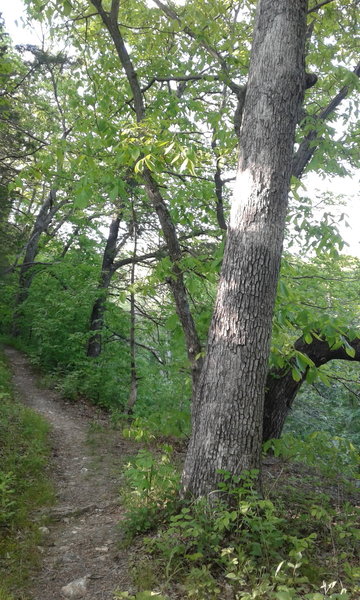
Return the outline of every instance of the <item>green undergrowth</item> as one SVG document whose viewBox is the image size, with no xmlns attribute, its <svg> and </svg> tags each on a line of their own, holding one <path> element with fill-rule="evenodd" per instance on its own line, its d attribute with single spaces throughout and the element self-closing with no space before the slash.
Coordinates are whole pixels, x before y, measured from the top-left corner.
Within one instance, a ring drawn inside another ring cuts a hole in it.
<svg viewBox="0 0 360 600">
<path fill-rule="evenodd" d="M 289 433 L 283 435 L 281 439 L 276 439 L 270 440 L 264 444 L 264 452 L 271 451 L 275 457 L 281 457 L 283 460 L 301 463 L 310 467 L 316 467 L 323 475 L 333 479 L 341 478 L 345 482 L 357 479 L 360 483 L 360 452 L 358 447 L 348 439 L 339 436 L 335 436 L 323 431 L 316 431 L 302 437 Z"/>
<path fill-rule="evenodd" d="M 127 406 L 129 394 L 130 376 L 128 351 L 122 348 L 125 354 L 116 347 L 105 343 L 101 355 L 96 359 L 85 356 L 87 333 L 67 334 L 66 339 L 56 340 L 55 333 L 48 332 L 47 337 L 41 337 L 39 331 L 32 331 L 31 337 L 22 337 L 0 336 L 0 342 L 14 347 L 26 353 L 32 365 L 41 376 L 42 386 L 55 389 L 62 397 L 75 402 L 81 399 L 85 399 L 106 410 L 112 415 L 113 422 L 125 421 L 127 417 Z M 133 416 L 136 421 L 136 429 L 142 429 L 146 435 L 179 436 L 188 435 L 190 427 L 190 406 L 188 385 L 184 385 L 181 375 L 174 373 L 168 377 L 160 376 L 158 367 L 148 364 L 144 359 L 139 357 L 138 362 L 138 394 Z"/>
<path fill-rule="evenodd" d="M 190 430 L 190 410 L 173 410 L 168 413 L 161 411 L 155 412 L 149 415 L 137 416 L 129 422 L 125 421 L 122 430 L 124 437 L 139 442 L 152 442 L 163 438 L 182 439 L 188 437 Z M 115 412 L 112 416 L 112 421 L 121 425 L 123 421 L 123 416 Z"/>
<path fill-rule="evenodd" d="M 35 510 L 51 503 L 53 499 L 53 491 L 46 474 L 46 467 L 49 455 L 48 433 L 49 427 L 42 418 L 16 401 L 12 391 L 9 372 L 2 351 L 0 357 L 0 558 L 0 600 L 20 599 L 26 597 L 25 589 L 28 578 L 38 561 L 38 546 L 41 541 L 41 535 L 39 531 L 39 522 L 33 523 L 32 514 Z"/>
<path fill-rule="evenodd" d="M 314 436 L 306 455 L 307 443 L 288 438 L 269 445 L 278 457 L 270 456 L 271 472 L 264 473 L 264 492 L 260 497 L 254 483 L 257 473 L 251 472 L 233 479 L 228 473 L 223 473 L 223 482 L 213 496 L 217 501 L 180 502 L 178 498 L 179 476 L 169 444 L 153 450 L 142 450 L 126 464 L 123 499 L 128 512 L 121 525 L 125 543 L 131 544 L 131 569 L 135 591 L 117 590 L 114 598 L 134 600 L 175 600 L 179 599 L 200 600 L 357 600 L 360 596 L 359 544 L 360 540 L 359 522 L 360 512 L 356 502 L 357 487 L 340 486 L 340 472 L 347 468 L 341 475 L 356 478 L 359 456 L 354 447 Z M 321 468 L 330 460 L 334 463 L 325 473 L 313 467 L 316 460 Z"/>
</svg>

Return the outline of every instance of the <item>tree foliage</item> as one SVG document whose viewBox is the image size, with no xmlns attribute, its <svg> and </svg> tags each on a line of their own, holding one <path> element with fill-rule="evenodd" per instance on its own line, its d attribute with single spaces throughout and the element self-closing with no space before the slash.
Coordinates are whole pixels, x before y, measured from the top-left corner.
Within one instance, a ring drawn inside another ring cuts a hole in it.
<svg viewBox="0 0 360 600">
<path fill-rule="evenodd" d="M 188 0 L 185 4 L 131 0 L 126 2 L 54 1 L 26 0 L 29 19 L 39 19 L 48 34 L 43 45 L 12 48 L 2 26 L 0 58 L 5 88 L 0 98 L 1 238 L 6 251 L 2 267 L 2 331 L 15 333 L 28 347 L 39 364 L 59 377 L 64 394 L 88 396 L 120 413 L 125 412 L 132 382 L 137 381 L 138 390 L 135 417 L 156 414 L 166 431 L 167 418 L 178 432 L 188 433 L 189 403 L 202 366 L 222 260 L 239 145 L 239 133 L 246 94 L 256 2 Z M 315 172 L 326 178 L 351 174 L 358 165 L 356 91 L 359 79 L 356 32 L 357 18 L 354 1 L 308 4 L 306 41 L 306 72 L 317 74 L 317 82 L 306 90 L 303 108 L 298 114 L 285 245 L 275 307 L 267 389 L 279 393 L 285 381 L 295 392 L 292 397 L 281 395 L 285 405 L 284 420 L 298 390 L 313 406 L 318 389 L 325 396 L 332 430 L 337 432 L 334 390 L 347 375 L 338 375 L 339 362 L 315 361 L 309 347 L 318 341 L 357 362 L 359 260 L 346 255 L 333 212 L 342 199 L 324 194 L 320 218 L 305 174 Z M 85 356 L 94 330 L 91 314 L 97 302 L 103 313 L 96 320 L 101 343 L 96 357 Z M 108 266 L 103 262 L 111 224 L 117 218 L 119 227 Z M 339 393 L 339 411 L 351 412 L 346 394 Z M 317 425 L 306 421 L 303 433 Z M 350 378 L 356 379 L 356 362 Z M 354 423 L 349 430 L 356 437 Z"/>
</svg>

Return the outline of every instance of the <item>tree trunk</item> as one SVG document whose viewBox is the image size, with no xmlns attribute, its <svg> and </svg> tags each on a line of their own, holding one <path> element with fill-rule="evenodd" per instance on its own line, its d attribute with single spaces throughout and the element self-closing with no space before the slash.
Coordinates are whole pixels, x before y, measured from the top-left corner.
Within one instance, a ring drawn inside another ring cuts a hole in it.
<svg viewBox="0 0 360 600">
<path fill-rule="evenodd" d="M 227 228 L 224 212 L 223 197 L 223 193 L 224 183 L 221 176 L 220 158 L 216 150 L 217 145 L 216 138 L 216 132 L 214 129 L 213 134 L 213 139 L 211 144 L 216 160 L 216 167 L 214 175 L 214 180 L 216 200 L 216 215 L 219 228 L 226 232 Z"/>
<path fill-rule="evenodd" d="M 90 331 L 95 333 L 91 336 L 88 342 L 87 353 L 88 357 L 96 358 L 101 354 L 102 346 L 102 332 L 104 324 L 104 316 L 107 293 L 111 280 L 113 274 L 115 270 L 114 263 L 117 252 L 117 244 L 120 222 L 120 216 L 118 215 L 112 221 L 110 225 L 109 232 L 104 252 L 98 288 L 99 294 L 94 303 L 92 310 L 90 321 Z"/>
<path fill-rule="evenodd" d="M 0 168 L 0 243 L 3 248 L 8 247 L 12 245 L 12 241 L 9 230 L 10 229 L 9 218 L 12 208 L 12 200 L 9 195 L 8 186 L 5 175 L 5 169 Z M 5 274 L 8 267 L 8 256 L 5 255 L 4 251 L 0 256 L 0 278 Z"/>
<path fill-rule="evenodd" d="M 263 442 L 273 438 L 280 438 L 284 425 L 287 416 L 295 398 L 306 376 L 306 372 L 300 381 L 295 381 L 292 376 L 291 369 L 285 371 L 279 372 L 270 371 L 267 376 L 263 420 Z"/>
<path fill-rule="evenodd" d="M 306 378 L 307 369 L 304 373 L 299 382 L 295 381 L 292 376 L 291 368 L 284 370 L 271 370 L 267 376 L 264 410 L 263 433 L 263 441 L 280 437 L 285 423 L 286 418 L 292 406 L 296 396 Z M 326 341 L 314 337 L 311 343 L 307 343 L 301 338 L 296 341 L 294 345 L 295 349 L 309 357 L 314 363 L 315 367 L 318 367 L 334 359 L 360 362 L 360 339 L 346 340 L 348 347 L 347 353 L 345 345 L 336 349 L 332 349 Z M 349 356 L 349 348 L 351 347 L 353 351 L 353 355 Z"/>
<path fill-rule="evenodd" d="M 233 201 L 227 241 L 215 308 L 210 330 L 207 353 L 193 406 L 192 433 L 182 478 L 182 494 L 198 497 L 209 495 L 222 477 L 218 470 L 225 470 L 236 476 L 246 470 L 260 469 L 264 397 L 273 310 L 283 241 L 296 121 L 305 86 L 304 51 L 307 1 L 303 0 L 259 0 L 240 138 L 240 155 L 236 190 Z"/>
<path fill-rule="evenodd" d="M 137 381 L 136 358 L 136 347 L 135 328 L 136 324 L 135 301 L 135 294 L 134 290 L 136 265 L 135 262 L 132 263 L 130 285 L 131 283 L 130 302 L 130 390 L 127 407 L 126 411 L 129 415 L 133 413 L 133 409 L 137 399 Z M 137 227 L 134 208 L 132 206 L 133 214 L 134 246 L 133 255 L 134 259 L 136 258 L 137 250 Z"/>
<path fill-rule="evenodd" d="M 40 236 L 47 229 L 56 213 L 65 204 L 65 200 L 56 205 L 56 189 L 51 189 L 40 209 L 35 221 L 29 240 L 26 245 L 23 261 L 20 268 L 19 281 L 19 287 L 15 302 L 15 308 L 13 317 L 12 334 L 17 337 L 20 333 L 20 329 L 21 307 L 23 303 L 28 297 L 29 291 L 34 273 L 33 264 L 38 253 Z"/>
<path fill-rule="evenodd" d="M 202 348 L 193 317 L 190 308 L 187 291 L 185 284 L 183 273 L 179 265 L 182 254 L 180 245 L 175 226 L 173 222 L 169 211 L 157 184 L 149 170 L 145 169 L 143 175 L 146 190 L 158 217 L 167 246 L 169 255 L 172 265 L 172 273 L 168 280 L 169 286 L 172 292 L 175 303 L 175 308 L 181 324 L 185 339 L 188 358 L 192 369 L 192 379 L 193 395 L 195 395 L 202 367 L 203 361 L 201 357 Z"/>
<path fill-rule="evenodd" d="M 193 391 L 196 389 L 202 366 L 202 360 L 201 355 L 202 347 L 191 312 L 183 274 L 179 264 L 181 257 L 181 250 L 176 229 L 166 202 L 162 195 L 156 180 L 148 168 L 144 168 L 143 175 L 146 192 L 158 217 L 168 250 L 168 254 L 172 265 L 172 272 L 169 283 L 174 299 L 177 314 L 181 323 L 186 342 L 188 357 L 192 370 Z M 146 117 L 146 111 L 142 93 L 137 74 L 127 49 L 118 24 L 119 0 L 112 0 L 110 12 L 105 11 L 101 0 L 90 0 L 97 10 L 112 39 L 122 67 L 125 73 L 133 95 L 133 101 L 137 122 L 141 123 Z"/>
</svg>

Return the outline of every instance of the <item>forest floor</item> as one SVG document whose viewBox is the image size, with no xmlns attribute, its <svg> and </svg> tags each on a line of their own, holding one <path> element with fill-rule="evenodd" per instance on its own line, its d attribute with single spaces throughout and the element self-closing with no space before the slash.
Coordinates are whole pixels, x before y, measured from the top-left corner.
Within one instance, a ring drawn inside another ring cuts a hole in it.
<svg viewBox="0 0 360 600">
<path fill-rule="evenodd" d="M 134 452 L 134 443 L 125 440 L 108 426 L 108 417 L 97 408 L 85 403 L 70 403 L 54 391 L 42 388 L 27 359 L 23 354 L 12 348 L 7 348 L 6 353 L 12 369 L 15 391 L 23 403 L 43 416 L 51 425 L 50 439 L 52 450 L 52 457 L 49 467 L 49 476 L 53 481 L 56 498 L 56 504 L 33 517 L 39 520 L 39 526 L 45 521 L 41 546 L 42 565 L 31 581 L 29 592 L 33 600 L 57 600 L 84 596 L 88 600 L 111 600 L 115 589 L 130 589 L 126 551 L 118 550 L 121 537 L 121 521 L 125 512 L 120 503 L 119 492 L 121 480 L 121 466 L 129 455 Z M 84 581 L 63 590 L 62 588 L 79 579 Z"/>
</svg>

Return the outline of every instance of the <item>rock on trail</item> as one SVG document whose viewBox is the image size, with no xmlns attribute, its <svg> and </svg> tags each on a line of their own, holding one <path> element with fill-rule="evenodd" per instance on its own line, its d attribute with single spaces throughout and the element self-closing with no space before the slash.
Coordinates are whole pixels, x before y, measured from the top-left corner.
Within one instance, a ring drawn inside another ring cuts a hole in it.
<svg viewBox="0 0 360 600">
<path fill-rule="evenodd" d="M 53 457 L 50 467 L 57 500 L 55 505 L 49 509 L 44 509 L 44 515 L 49 516 L 49 522 L 42 530 L 42 566 L 33 579 L 30 589 L 33 600 L 63 600 L 69 598 L 83 597 L 87 600 L 112 600 L 114 589 L 129 590 L 129 585 L 125 553 L 117 549 L 121 534 L 118 524 L 123 516 L 123 510 L 119 504 L 120 465 L 133 448 L 132 444 L 121 439 L 119 435 L 110 430 L 102 433 L 101 442 L 92 447 L 87 442 L 90 424 L 99 419 L 99 414 L 95 407 L 82 404 L 67 403 L 54 391 L 40 388 L 25 356 L 12 348 L 7 348 L 6 354 L 12 368 L 15 390 L 22 402 L 43 416 L 52 426 L 51 438 Z M 102 425 L 106 425 L 106 417 L 101 417 Z"/>
</svg>

